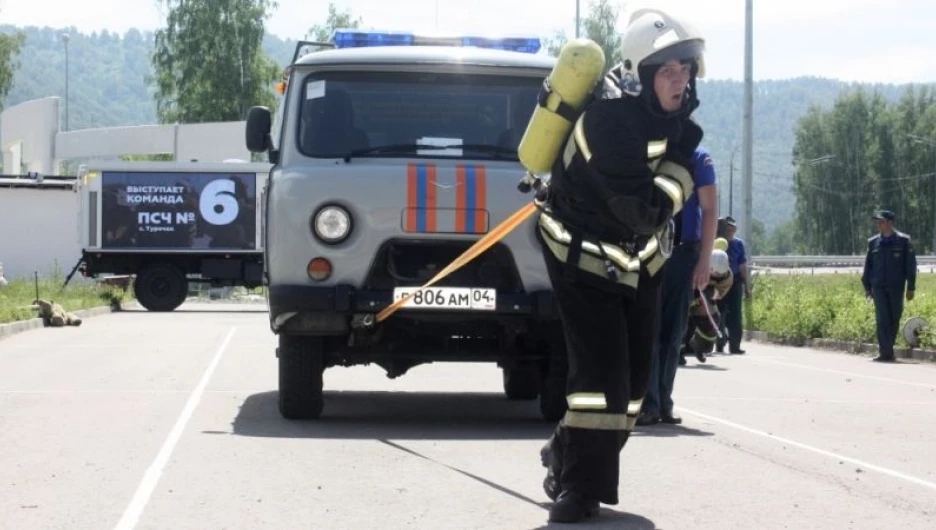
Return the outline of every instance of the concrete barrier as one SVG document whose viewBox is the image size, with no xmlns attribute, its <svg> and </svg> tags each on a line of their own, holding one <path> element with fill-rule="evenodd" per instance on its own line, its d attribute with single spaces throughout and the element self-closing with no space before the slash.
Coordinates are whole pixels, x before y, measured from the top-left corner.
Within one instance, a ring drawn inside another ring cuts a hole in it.
<svg viewBox="0 0 936 530">
<path fill-rule="evenodd" d="M 879 345 L 845 340 L 821 338 L 817 339 L 772 337 L 767 332 L 747 330 L 743 333 L 745 340 L 751 340 L 769 343 L 834 351 L 860 355 L 877 355 Z M 927 362 L 936 362 L 936 351 L 916 348 L 894 348 L 895 357 L 899 359 L 909 359 Z"/>
<path fill-rule="evenodd" d="M 17 333 L 43 327 L 43 322 L 41 318 L 34 318 L 26 320 L 17 321 L 0 325 L 0 339 L 10 336 Z M 140 307 L 136 301 L 132 301 L 121 305 L 123 306 L 119 309 L 114 309 L 110 306 L 97 307 L 83 310 L 73 311 L 75 315 L 83 319 L 96 316 L 108 314 L 125 309 Z"/>
</svg>

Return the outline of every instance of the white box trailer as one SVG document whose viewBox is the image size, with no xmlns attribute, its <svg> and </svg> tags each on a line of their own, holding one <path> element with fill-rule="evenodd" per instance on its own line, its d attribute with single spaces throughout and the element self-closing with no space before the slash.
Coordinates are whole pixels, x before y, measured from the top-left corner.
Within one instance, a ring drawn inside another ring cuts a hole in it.
<svg viewBox="0 0 936 530">
<path fill-rule="evenodd" d="M 141 305 L 152 311 L 172 311 L 186 299 L 190 282 L 203 282 L 215 286 L 244 286 L 252 288 L 263 284 L 263 207 L 270 164 L 238 162 L 211 163 L 191 162 L 100 162 L 81 167 L 76 185 L 80 203 L 78 225 L 82 256 L 75 268 L 88 278 L 103 275 L 135 275 L 134 294 Z"/>
</svg>

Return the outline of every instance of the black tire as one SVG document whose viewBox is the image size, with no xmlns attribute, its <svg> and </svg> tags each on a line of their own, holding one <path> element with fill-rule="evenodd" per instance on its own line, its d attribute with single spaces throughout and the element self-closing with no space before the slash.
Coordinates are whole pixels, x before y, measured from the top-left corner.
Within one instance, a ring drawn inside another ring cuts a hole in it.
<svg viewBox="0 0 936 530">
<path fill-rule="evenodd" d="M 519 365 L 509 368 L 503 368 L 503 383 L 504 391 L 509 400 L 531 400 L 536 398 L 539 394 L 539 383 L 540 375 L 535 365 Z"/>
<path fill-rule="evenodd" d="M 320 416 L 323 408 L 323 400 L 324 342 L 321 337 L 311 337 L 280 334 L 277 352 L 279 379 L 279 409 L 282 416 L 287 419 L 315 419 Z"/>
<path fill-rule="evenodd" d="M 566 397 L 568 364 L 566 344 L 563 336 L 559 334 L 549 342 L 547 358 L 543 366 L 543 381 L 539 399 L 539 405 L 541 414 L 544 419 L 550 422 L 557 422 L 564 416 L 567 409 L 567 402 Z"/>
<path fill-rule="evenodd" d="M 566 390 L 566 384 L 565 380 L 553 381 L 547 379 L 540 395 L 539 405 L 541 414 L 544 420 L 551 422 L 556 422 L 563 418 L 567 410 Z"/>
<path fill-rule="evenodd" d="M 171 264 L 161 263 L 144 267 L 138 274 L 134 282 L 134 293 L 137 300 L 147 310 L 157 312 L 165 312 L 174 310 L 185 301 L 188 291 L 188 280 L 179 268 Z"/>
</svg>

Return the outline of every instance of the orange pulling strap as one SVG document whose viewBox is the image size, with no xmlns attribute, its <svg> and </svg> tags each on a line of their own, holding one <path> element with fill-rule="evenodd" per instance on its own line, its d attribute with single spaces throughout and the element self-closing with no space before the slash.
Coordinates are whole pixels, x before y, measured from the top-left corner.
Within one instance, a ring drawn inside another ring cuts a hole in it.
<svg viewBox="0 0 936 530">
<path fill-rule="evenodd" d="M 388 318 L 419 292 L 433 285 L 475 258 L 502 239 L 536 211 L 536 204 L 530 202 L 512 215 L 479 240 L 417 291 L 398 300 L 377 314 L 376 319 L 378 323 Z"/>
</svg>

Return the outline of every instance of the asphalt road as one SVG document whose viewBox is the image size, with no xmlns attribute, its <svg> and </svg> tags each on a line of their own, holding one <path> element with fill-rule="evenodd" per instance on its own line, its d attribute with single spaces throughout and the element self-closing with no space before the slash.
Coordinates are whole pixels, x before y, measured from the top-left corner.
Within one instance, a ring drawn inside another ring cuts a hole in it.
<svg viewBox="0 0 936 530">
<path fill-rule="evenodd" d="M 531 529 L 547 527 L 548 499 L 542 491 L 538 450 L 552 428 L 540 419 L 535 402 L 509 402 L 502 396 L 500 372 L 492 365 L 442 364 L 420 366 L 392 381 L 377 367 L 334 368 L 325 372 L 326 406 L 322 420 L 290 423 L 277 415 L 275 342 L 262 305 L 188 305 L 168 315 L 133 311 L 87 319 L 81 328 L 36 329 L 0 340 L 0 529 L 235 529 L 254 528 L 393 529 Z M 623 452 L 620 505 L 605 508 L 587 527 L 635 529 L 928 529 L 936 526 L 936 366 L 921 364 L 878 365 L 865 357 L 748 343 L 746 356 L 715 356 L 702 366 L 693 359 L 678 373 L 675 398 L 684 425 L 646 427 L 636 432 Z"/>
</svg>

